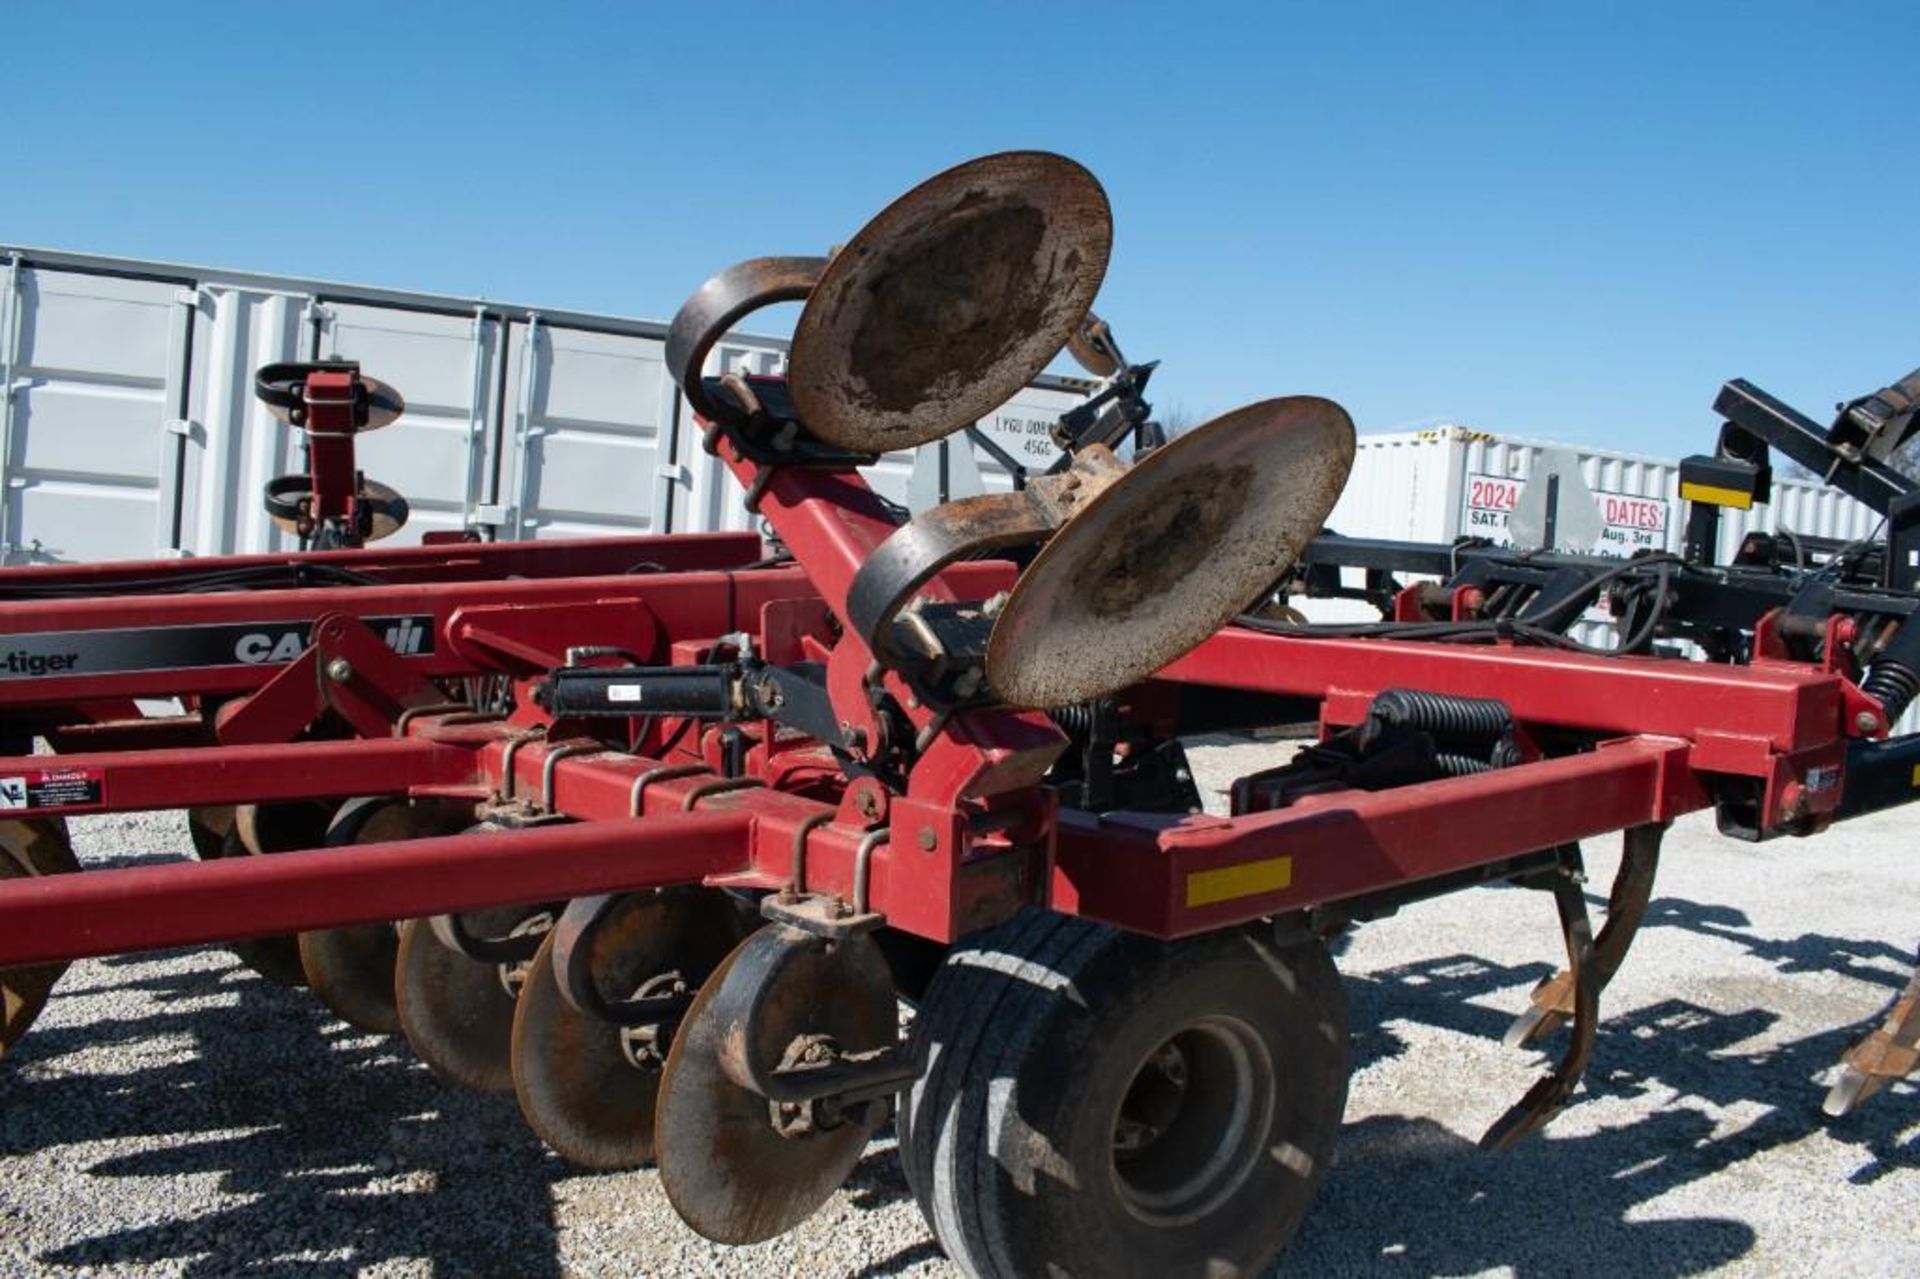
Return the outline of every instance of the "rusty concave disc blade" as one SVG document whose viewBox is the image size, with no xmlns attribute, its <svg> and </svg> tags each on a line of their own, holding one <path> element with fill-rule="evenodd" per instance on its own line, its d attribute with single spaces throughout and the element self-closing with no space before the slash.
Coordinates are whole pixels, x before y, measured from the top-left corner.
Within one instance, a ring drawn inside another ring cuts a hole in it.
<svg viewBox="0 0 1920 1279">
<path fill-rule="evenodd" d="M 652 1042 L 639 1050 L 619 1025 L 569 1006 L 554 976 L 559 929 L 549 934 L 529 969 L 518 1003 L 512 1030 L 511 1061 L 514 1086 L 527 1124 L 555 1151 L 577 1166 L 605 1169 L 636 1167 L 652 1158 L 655 1108 L 663 1060 L 678 1018 L 652 1024 Z M 717 891 L 697 888 L 626 896 L 579 944 L 589 947 L 590 978 L 599 997 L 611 1004 L 633 997 L 645 985 L 677 977 L 695 990 L 743 937 L 743 919 L 733 902 Z"/>
<path fill-rule="evenodd" d="M 444 1082 L 482 1092 L 507 1092 L 513 1089 L 510 1043 L 518 989 L 511 976 L 516 965 L 481 961 L 447 948 L 435 935 L 428 919 L 414 919 L 402 924 L 395 964 L 396 1007 L 400 1029 L 412 1048 Z M 504 938 L 545 912 L 542 906 L 515 906 L 470 912 L 461 916 L 475 935 L 484 938 Z"/>
<path fill-rule="evenodd" d="M 0 881 L 75 872 L 81 868 L 71 849 L 64 822 L 54 818 L 0 821 Z M 65 962 L 0 968 L 0 1057 L 12 1049 L 42 1011 L 55 984 L 67 968 Z"/>
<path fill-rule="evenodd" d="M 890 204 L 835 255 L 806 303 L 794 336 L 788 371 L 798 418 L 813 435 L 837 447 L 874 453 L 912 447 L 958 430 L 1007 402 L 1045 368 L 1083 321 L 1104 276 L 1111 246 L 1111 213 L 1105 193 L 1090 173 L 1072 160 L 1045 152 L 1010 152 L 980 158 L 939 174 Z"/>
<path fill-rule="evenodd" d="M 1068 521 L 1023 573 L 991 631 L 986 672 L 996 694 L 1013 706 L 1053 708 L 1090 700 L 1134 684 L 1193 648 L 1246 607 L 1285 570 L 1322 526 L 1345 483 L 1354 453 L 1354 426 L 1341 406 L 1317 397 L 1287 397 L 1245 406 L 1198 428 L 1151 454 Z"/>
<path fill-rule="evenodd" d="M 884 960 L 869 938 L 851 938 L 829 948 L 790 929 L 769 926 L 743 941 L 706 980 L 675 1037 L 661 1081 L 654 1136 L 662 1186 L 681 1219 L 707 1239 L 735 1245 L 767 1240 L 802 1222 L 839 1187 L 860 1157 L 879 1119 L 879 1106 L 803 1134 L 783 1135 L 772 1126 L 768 1100 L 732 1081 L 719 1061 L 727 1044 L 773 1070 L 798 1037 L 825 1034 L 842 1052 L 857 1053 L 878 1048 L 894 1039 L 897 1013 L 892 982 Z"/>
</svg>

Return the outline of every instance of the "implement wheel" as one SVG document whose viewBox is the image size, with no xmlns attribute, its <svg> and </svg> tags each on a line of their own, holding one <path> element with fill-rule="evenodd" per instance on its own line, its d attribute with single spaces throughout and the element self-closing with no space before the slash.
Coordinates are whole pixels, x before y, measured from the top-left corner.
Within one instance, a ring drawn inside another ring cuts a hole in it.
<svg viewBox="0 0 1920 1279">
<path fill-rule="evenodd" d="M 57 819 L 0 820 L 0 880 L 77 872 L 80 867 L 71 849 L 64 821 Z M 0 1056 L 4 1056 L 26 1033 L 44 1007 L 56 982 L 68 967 L 64 962 L 0 969 Z"/>
<path fill-rule="evenodd" d="M 1282 947 L 1250 931 L 1235 930 L 1168 945 L 1078 920 L 1032 912 L 959 945 L 932 984 L 915 1026 L 915 1053 L 923 1071 L 900 1115 L 901 1155 L 908 1179 L 942 1246 L 964 1271 L 976 1276 L 1255 1275 L 1278 1254 L 1298 1226 L 1326 1169 L 1345 1103 L 1348 1073 L 1346 1003 L 1335 968 L 1319 943 Z"/>
<path fill-rule="evenodd" d="M 298 938 L 299 959 L 308 984 L 329 1010 L 351 1025 L 378 1033 L 394 1034 L 400 1030 L 395 991 L 395 966 L 398 950 L 398 931 L 392 923 L 378 923 L 304 932 Z M 387 842 L 458 833 L 472 824 L 472 805 L 454 802 L 410 801 L 401 795 L 355 798 L 340 807 L 326 832 L 325 846 L 336 847 Z"/>
</svg>

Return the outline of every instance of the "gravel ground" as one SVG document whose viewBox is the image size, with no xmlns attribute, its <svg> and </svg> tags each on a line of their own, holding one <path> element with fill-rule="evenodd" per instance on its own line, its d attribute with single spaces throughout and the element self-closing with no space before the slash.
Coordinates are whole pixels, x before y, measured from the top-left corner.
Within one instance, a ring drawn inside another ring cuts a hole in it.
<svg viewBox="0 0 1920 1279">
<path fill-rule="evenodd" d="M 1356 1071 L 1343 1137 L 1319 1204 L 1276 1274 L 1560 1274 L 1604 1267 L 1621 1274 L 1920 1273 L 1920 1095 L 1901 1084 L 1845 1121 L 1825 1122 L 1818 1107 L 1833 1060 L 1903 984 L 1916 938 L 1920 861 L 1909 854 L 1913 817 L 1892 814 L 1817 839 L 1748 846 L 1721 841 L 1697 818 L 1675 828 L 1644 936 L 1613 988 L 1587 1089 L 1546 1135 L 1504 1155 L 1479 1154 L 1473 1140 L 1543 1069 L 1540 1054 L 1503 1050 L 1498 1039 L 1534 982 L 1555 967 L 1558 938 L 1545 896 L 1495 888 L 1423 905 L 1358 931 L 1340 958 L 1351 988 Z M 718 1249 L 680 1226 L 651 1172 L 582 1176 L 558 1164 L 521 1128 L 512 1099 L 448 1092 L 398 1044 L 331 1022 L 307 996 L 267 986 L 218 950 L 76 964 L 38 1026 L 0 1071 L 0 1269 L 7 1273 L 205 1275 L 266 1272 L 479 1275 L 951 1275 L 904 1188 L 891 1140 L 877 1141 L 848 1186 L 798 1232 L 756 1249 Z M 163 814 L 75 821 L 77 844 L 89 865 L 187 845 L 182 820 Z M 1252 752 L 1267 759 L 1275 746 L 1196 751 L 1197 771 L 1216 785 Z M 1597 905 L 1617 855 L 1611 846 L 1589 849 Z"/>
</svg>

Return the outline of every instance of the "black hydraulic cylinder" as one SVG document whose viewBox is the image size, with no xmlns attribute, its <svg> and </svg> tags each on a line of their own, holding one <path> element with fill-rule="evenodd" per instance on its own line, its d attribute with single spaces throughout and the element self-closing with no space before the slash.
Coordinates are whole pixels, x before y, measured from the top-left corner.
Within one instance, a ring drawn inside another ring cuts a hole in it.
<svg viewBox="0 0 1920 1279">
<path fill-rule="evenodd" d="M 535 702 L 558 718 L 626 717 L 640 715 L 668 715 L 693 718 L 732 719 L 737 708 L 737 668 L 717 665 L 680 667 L 581 667 L 556 670 L 534 691 Z"/>
</svg>

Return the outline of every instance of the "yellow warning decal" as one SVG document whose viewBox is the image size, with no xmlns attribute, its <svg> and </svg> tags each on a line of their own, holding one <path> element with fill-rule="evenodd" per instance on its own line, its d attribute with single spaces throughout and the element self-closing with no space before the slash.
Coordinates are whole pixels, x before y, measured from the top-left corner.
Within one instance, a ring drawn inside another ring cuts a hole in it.
<svg viewBox="0 0 1920 1279">
<path fill-rule="evenodd" d="M 1685 500 L 1741 509 L 1751 509 L 1753 502 L 1752 495 L 1741 490 L 1689 482 L 1683 482 L 1680 486 L 1680 496 Z"/>
<path fill-rule="evenodd" d="M 1283 890 L 1290 886 L 1292 877 L 1292 857 L 1284 856 L 1187 874 L 1185 906 L 1193 908 L 1265 893 Z"/>
<path fill-rule="evenodd" d="M 1911 785 L 1913 788 L 1920 789 L 1920 764 L 1916 764 L 1913 768 L 1911 778 Z"/>
</svg>

